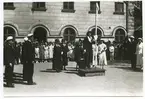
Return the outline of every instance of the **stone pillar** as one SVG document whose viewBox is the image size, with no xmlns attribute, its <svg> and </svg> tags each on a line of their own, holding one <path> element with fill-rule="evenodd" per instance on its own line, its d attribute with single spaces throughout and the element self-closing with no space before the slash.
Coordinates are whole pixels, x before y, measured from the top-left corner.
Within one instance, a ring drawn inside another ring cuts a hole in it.
<svg viewBox="0 0 145 99">
<path fill-rule="evenodd" d="M 134 35 L 134 29 L 135 31 L 134 24 L 134 7 L 133 2 L 129 1 L 127 3 L 127 9 L 126 7 L 127 12 L 127 16 L 126 19 L 127 17 L 126 21 L 127 19 L 126 23 L 127 21 L 126 26 L 127 24 L 126 28 L 128 33 L 128 36 L 133 35 Z"/>
</svg>

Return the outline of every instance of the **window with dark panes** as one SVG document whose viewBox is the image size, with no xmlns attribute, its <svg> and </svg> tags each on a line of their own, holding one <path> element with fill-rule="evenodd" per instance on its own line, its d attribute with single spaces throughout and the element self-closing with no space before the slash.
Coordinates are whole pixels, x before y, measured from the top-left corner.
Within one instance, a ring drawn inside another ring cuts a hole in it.
<svg viewBox="0 0 145 99">
<path fill-rule="evenodd" d="M 118 42 L 122 42 L 125 38 L 125 34 L 124 30 L 120 29 L 118 29 L 115 34 L 115 41 Z"/>
<path fill-rule="evenodd" d="M 124 3 L 120 2 L 115 2 L 115 14 L 124 14 Z"/>
<path fill-rule="evenodd" d="M 98 13 L 100 14 L 101 13 L 100 8 L 100 1 L 91 1 L 90 4 L 90 9 L 89 13 L 96 13 L 96 3 L 98 3 L 99 10 Z"/>
<path fill-rule="evenodd" d="M 74 2 L 65 2 L 63 3 L 64 7 L 63 9 L 67 9 L 72 10 L 74 9 Z"/>
<path fill-rule="evenodd" d="M 14 10 L 15 9 L 14 4 L 15 3 L 10 2 L 8 3 L 4 3 L 4 9 Z"/>
<path fill-rule="evenodd" d="M 46 11 L 45 2 L 33 2 L 33 6 L 32 10 L 35 10 L 38 11 L 36 10 L 41 11 Z"/>
<path fill-rule="evenodd" d="M 63 35 L 65 40 L 70 41 L 74 41 L 76 36 L 75 30 L 71 28 L 66 28 Z"/>
<path fill-rule="evenodd" d="M 63 2 L 63 7 L 62 12 L 74 12 L 75 11 L 74 8 L 74 2 Z"/>
</svg>

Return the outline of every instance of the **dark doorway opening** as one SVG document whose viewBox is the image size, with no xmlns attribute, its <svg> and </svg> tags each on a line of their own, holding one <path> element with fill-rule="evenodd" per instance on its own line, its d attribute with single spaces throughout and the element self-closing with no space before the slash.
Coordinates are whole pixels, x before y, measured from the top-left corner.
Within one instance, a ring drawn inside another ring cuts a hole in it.
<svg viewBox="0 0 145 99">
<path fill-rule="evenodd" d="M 46 42 L 47 40 L 47 32 L 44 28 L 40 27 L 39 27 L 35 29 L 34 34 L 34 40 L 38 41 L 39 43 L 42 42 Z"/>
<path fill-rule="evenodd" d="M 16 34 L 14 29 L 11 27 L 4 27 L 4 42 L 6 40 L 8 36 L 13 36 L 13 37 L 15 41 L 15 34 Z"/>
</svg>

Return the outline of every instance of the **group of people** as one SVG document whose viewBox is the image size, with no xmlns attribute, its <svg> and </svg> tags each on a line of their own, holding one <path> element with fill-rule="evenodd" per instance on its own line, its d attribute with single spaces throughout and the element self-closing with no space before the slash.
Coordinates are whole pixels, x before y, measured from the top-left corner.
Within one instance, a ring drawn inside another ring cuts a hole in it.
<svg viewBox="0 0 145 99">
<path fill-rule="evenodd" d="M 100 66 L 103 70 L 105 65 L 107 65 L 107 53 L 105 52 L 109 51 L 110 60 L 113 61 L 115 56 L 115 47 L 113 43 L 112 43 L 108 46 L 105 44 L 103 40 L 99 40 L 97 39 L 97 35 L 92 35 L 92 31 L 88 31 L 86 37 L 82 40 L 80 39 L 77 43 L 76 41 L 75 46 L 73 46 L 65 40 L 60 41 L 59 39 L 55 39 L 55 40 L 54 44 L 50 43 L 51 44 L 45 43 L 46 44 L 40 43 L 34 43 L 33 40 L 33 34 L 28 34 L 28 36 L 24 38 L 24 41 L 22 45 L 21 44 L 16 45 L 16 44 L 12 36 L 8 36 L 4 44 L 4 59 L 5 71 L 6 85 L 9 87 L 14 87 L 13 80 L 13 72 L 16 59 L 19 60 L 19 57 L 23 66 L 23 81 L 26 81 L 28 85 L 34 85 L 37 84 L 33 81 L 34 65 L 35 62 L 41 62 L 48 61 L 50 58 L 52 61 L 52 69 L 58 71 L 56 72 L 61 72 L 61 70 L 66 70 L 66 66 L 68 65 L 68 58 L 72 56 L 77 64 L 76 68 L 84 69 L 88 68 L 94 68 L 98 66 Z M 138 38 L 136 41 L 133 36 L 129 36 L 127 44 L 127 47 L 123 47 L 128 49 L 128 54 L 126 55 L 130 56 L 131 63 L 131 67 L 134 69 L 138 66 L 143 67 L 143 43 L 141 38 Z M 20 51 L 20 54 L 16 52 Z M 20 56 L 21 53 L 21 59 Z"/>
<path fill-rule="evenodd" d="M 131 62 L 131 66 L 134 71 L 137 67 L 141 67 L 139 68 L 143 69 L 143 42 L 142 38 L 139 38 L 135 40 L 135 37 L 134 36 L 130 36 L 128 42 L 128 54 L 130 57 L 129 58 Z"/>
<path fill-rule="evenodd" d="M 22 52 L 21 62 L 23 65 L 23 81 L 27 81 L 27 84 L 30 85 L 34 85 L 37 83 L 33 82 L 33 79 L 34 67 L 35 55 L 35 51 L 33 43 L 32 44 L 33 38 L 33 34 L 28 34 L 28 37 L 24 38 L 25 42 L 23 42 L 22 49 L 21 54 Z M 13 80 L 13 75 L 15 74 L 13 74 L 15 62 L 16 57 L 17 53 L 16 47 L 15 46 L 15 42 L 12 36 L 8 36 L 4 44 L 4 59 L 5 71 L 4 75 L 5 75 L 6 82 L 6 86 L 9 87 L 14 87 Z"/>
<path fill-rule="evenodd" d="M 84 69 L 87 68 L 97 67 L 98 65 L 101 66 L 102 70 L 104 67 L 104 65 L 107 65 L 107 61 L 106 54 L 107 47 L 103 42 L 103 40 L 98 41 L 96 37 L 95 36 L 97 35 L 92 35 L 92 33 L 93 32 L 89 31 L 88 30 L 87 35 L 82 42 L 78 43 L 79 44 L 75 47 L 74 51 L 75 55 L 75 60 L 77 63 L 77 65 Z"/>
<path fill-rule="evenodd" d="M 54 46 L 52 42 L 48 43 L 49 42 L 42 43 L 44 42 L 40 43 L 36 43 L 35 46 L 35 60 L 36 64 L 38 61 L 39 63 L 42 62 L 48 61 L 47 62 L 50 60 L 52 60 L 53 56 L 53 50 Z"/>
</svg>

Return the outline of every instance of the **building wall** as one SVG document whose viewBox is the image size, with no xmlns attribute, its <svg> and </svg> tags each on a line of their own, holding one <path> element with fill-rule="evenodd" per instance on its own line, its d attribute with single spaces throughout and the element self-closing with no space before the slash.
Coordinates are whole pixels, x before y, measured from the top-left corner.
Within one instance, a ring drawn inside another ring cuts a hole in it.
<svg viewBox="0 0 145 99">
<path fill-rule="evenodd" d="M 20 2 L 15 2 L 14 5 L 16 7 L 15 10 L 4 10 L 4 24 L 10 24 L 14 25 L 17 29 L 18 31 L 17 38 L 20 39 L 21 39 L 29 33 L 34 31 L 34 27 L 37 25 L 41 25 L 40 24 L 46 27 L 47 30 L 48 28 L 48 39 L 54 39 L 54 37 L 62 37 L 62 33 L 63 27 L 67 26 L 68 25 L 75 27 L 78 33 L 77 32 L 77 37 L 81 37 L 85 36 L 87 31 L 92 27 L 95 25 L 95 14 L 91 14 L 89 13 L 90 9 L 90 3 L 88 2 L 74 2 L 74 5 L 75 13 L 71 13 L 61 12 L 61 11 L 63 8 L 63 3 L 61 2 L 47 2 L 46 5 L 47 10 L 45 11 L 33 11 L 31 10 L 32 6 L 32 3 L 30 2 L 18 3 Z M 114 1 L 102 1 L 100 2 L 101 14 L 98 15 L 98 26 L 104 31 L 103 38 L 103 39 L 108 40 L 108 39 L 113 40 L 114 40 L 115 32 L 118 26 L 119 27 L 125 30 L 126 26 L 126 6 L 124 3 L 124 15 L 120 15 L 114 14 L 113 13 L 115 10 L 115 6 Z"/>
</svg>

